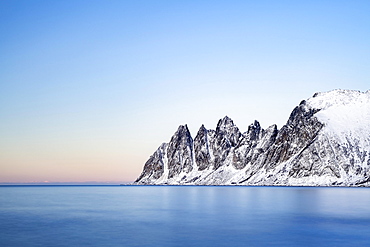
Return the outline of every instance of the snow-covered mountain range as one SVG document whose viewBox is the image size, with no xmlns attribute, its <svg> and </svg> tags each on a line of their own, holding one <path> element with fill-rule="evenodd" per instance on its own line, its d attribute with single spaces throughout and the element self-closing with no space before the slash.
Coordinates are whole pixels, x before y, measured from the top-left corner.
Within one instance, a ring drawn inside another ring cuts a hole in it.
<svg viewBox="0 0 370 247">
<path fill-rule="evenodd" d="M 279 130 L 275 124 L 266 129 L 262 129 L 258 121 L 254 121 L 243 134 L 228 116 L 219 121 L 215 130 L 206 129 L 202 124 L 194 140 L 186 125 L 181 125 L 168 143 L 163 143 L 154 153 L 145 164 L 142 172 L 134 184 L 206 185 L 281 185 L 304 186 L 370 186 L 370 90 L 363 92 L 348 90 L 334 90 L 329 92 L 315 93 L 311 98 L 302 101 L 292 112 L 286 124 Z"/>
</svg>

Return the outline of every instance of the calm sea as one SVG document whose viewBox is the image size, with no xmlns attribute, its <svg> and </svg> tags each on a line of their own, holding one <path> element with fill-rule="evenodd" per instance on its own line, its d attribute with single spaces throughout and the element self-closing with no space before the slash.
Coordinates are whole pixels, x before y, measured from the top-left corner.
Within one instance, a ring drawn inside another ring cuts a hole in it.
<svg viewBox="0 0 370 247">
<path fill-rule="evenodd" d="M 172 246 L 301 246 L 370 246 L 370 188 L 318 188 L 296 187 L 250 187 L 162 186 L 0 186 L 0 246 L 155 246 L 161 247 Z"/>
</svg>

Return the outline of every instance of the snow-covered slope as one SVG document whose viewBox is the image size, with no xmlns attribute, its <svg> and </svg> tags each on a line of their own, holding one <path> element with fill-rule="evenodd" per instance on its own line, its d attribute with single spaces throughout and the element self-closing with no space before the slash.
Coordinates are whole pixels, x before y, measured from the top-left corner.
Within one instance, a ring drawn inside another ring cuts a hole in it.
<svg viewBox="0 0 370 247">
<path fill-rule="evenodd" d="M 202 124 L 194 140 L 191 136 L 187 126 L 180 126 L 168 144 L 163 143 L 144 165 L 143 172 L 134 184 L 238 185 L 289 185 L 322 186 L 370 186 L 370 91 L 364 92 L 348 90 L 335 90 L 329 92 L 317 93 L 307 100 L 303 100 L 292 112 L 286 124 L 279 130 L 273 125 L 264 130 L 256 120 L 251 124 L 245 133 L 241 133 L 238 128 L 229 117 L 225 117 L 219 121 L 215 130 L 208 130 Z"/>
</svg>

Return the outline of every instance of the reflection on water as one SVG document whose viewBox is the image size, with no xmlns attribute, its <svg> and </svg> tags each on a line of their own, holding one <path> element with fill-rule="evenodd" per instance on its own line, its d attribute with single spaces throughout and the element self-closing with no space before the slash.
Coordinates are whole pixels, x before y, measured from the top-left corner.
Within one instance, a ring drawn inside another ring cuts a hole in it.
<svg viewBox="0 0 370 247">
<path fill-rule="evenodd" d="M 265 187 L 149 186 L 77 186 L 37 187 L 0 187 L 0 246 L 361 246 L 370 246 L 370 189 L 362 188 L 318 188 L 296 187 Z"/>
</svg>

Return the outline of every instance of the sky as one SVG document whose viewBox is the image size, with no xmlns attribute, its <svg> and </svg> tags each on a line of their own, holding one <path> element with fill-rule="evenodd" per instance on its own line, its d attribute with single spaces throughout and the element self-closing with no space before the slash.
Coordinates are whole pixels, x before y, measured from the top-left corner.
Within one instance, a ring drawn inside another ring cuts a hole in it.
<svg viewBox="0 0 370 247">
<path fill-rule="evenodd" d="M 232 1 L 173 1 L 151 0 L 120 1 L 68 0 L 63 1 L 5 0 L 0 2 L 0 183 L 71 182 L 123 183 L 133 181 L 139 176 L 146 161 L 163 142 L 168 142 L 180 124 L 187 124 L 194 138 L 202 123 L 209 129 L 215 129 L 219 119 L 229 116 L 243 133 L 255 119 L 265 128 L 276 123 L 280 129 L 286 122 L 294 107 L 317 92 L 341 88 L 365 91 L 370 88 L 370 1 L 343 1 L 339 0 L 297 1 Z"/>
</svg>

